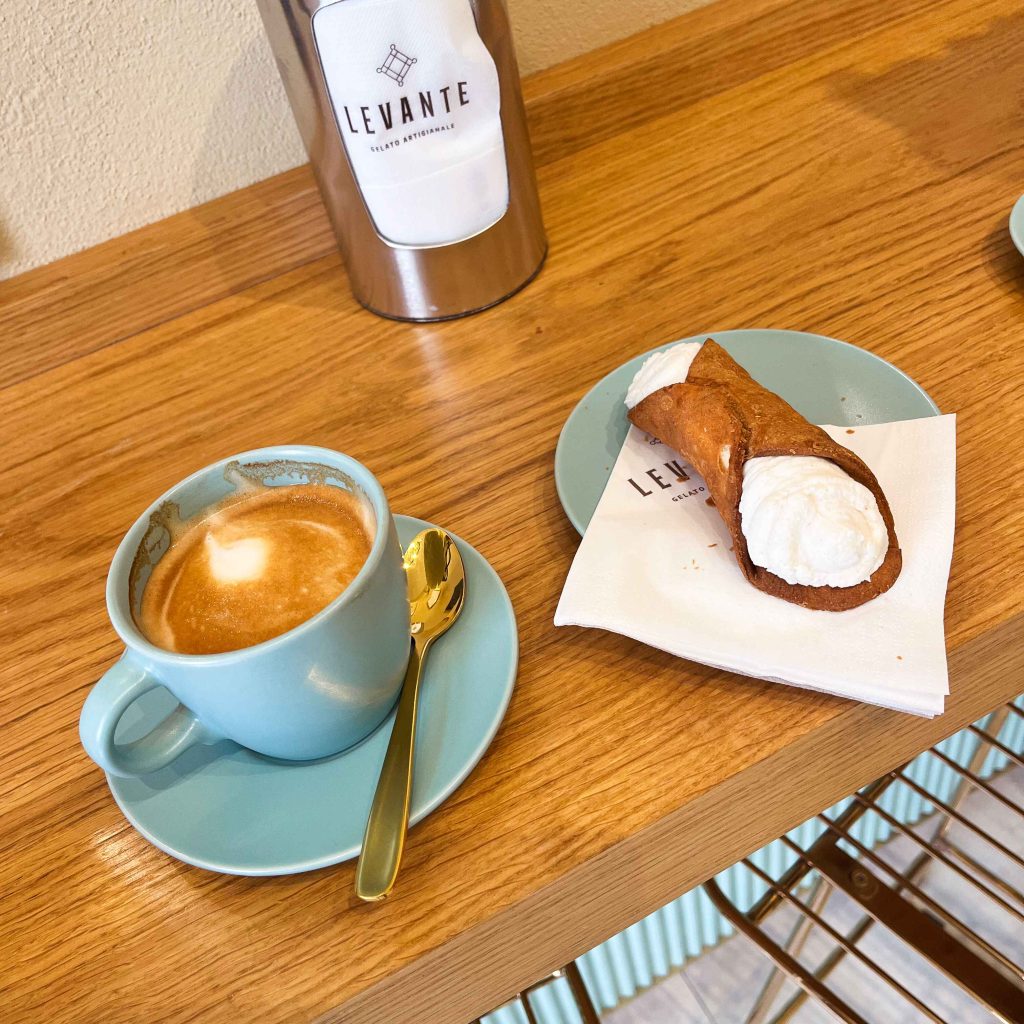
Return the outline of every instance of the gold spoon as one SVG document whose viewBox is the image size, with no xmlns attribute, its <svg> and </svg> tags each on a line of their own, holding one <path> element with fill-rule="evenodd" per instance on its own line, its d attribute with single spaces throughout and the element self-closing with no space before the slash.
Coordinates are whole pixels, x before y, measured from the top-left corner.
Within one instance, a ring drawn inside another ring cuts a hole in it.
<svg viewBox="0 0 1024 1024">
<path fill-rule="evenodd" d="M 368 820 L 356 872 L 355 885 L 357 897 L 367 901 L 378 901 L 387 896 L 396 881 L 408 826 L 418 697 L 423 663 L 431 643 L 450 628 L 462 610 L 466 591 L 465 572 L 460 554 L 450 535 L 437 527 L 418 533 L 405 551 L 403 560 L 410 604 L 412 648 L 393 728 Z"/>
</svg>

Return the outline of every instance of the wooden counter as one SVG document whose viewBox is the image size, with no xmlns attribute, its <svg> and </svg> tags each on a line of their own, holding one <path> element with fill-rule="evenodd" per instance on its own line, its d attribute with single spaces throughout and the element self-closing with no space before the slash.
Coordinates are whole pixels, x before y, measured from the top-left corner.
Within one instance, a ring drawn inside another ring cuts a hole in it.
<svg viewBox="0 0 1024 1024">
<path fill-rule="evenodd" d="M 6 1022 L 462 1024 L 852 790 L 1024 689 L 1024 493 L 1024 262 L 1011 247 L 1006 216 L 1024 185 L 1024 17 L 1011 0 L 724 1 L 531 79 L 525 84 L 552 253 L 538 281 L 508 303 L 470 319 L 422 327 L 387 322 L 362 311 L 351 298 L 308 169 L 298 169 L 0 286 L 2 425 L 2 780 L 0 784 L 0 1014 Z M 351 864 L 281 880 L 216 876 L 169 859 L 130 829 L 76 738 L 85 693 L 120 650 L 103 606 L 104 574 L 119 538 L 154 496 L 191 471 L 223 455 L 280 441 L 318 443 L 356 455 L 381 477 L 395 510 L 439 521 L 477 545 L 505 579 L 521 625 L 521 672 L 508 717 L 481 765 L 448 803 L 413 831 L 396 895 L 383 906 L 354 905 Z M 705 669 L 609 634 L 551 627 L 555 602 L 578 539 L 557 502 L 551 467 L 558 432 L 576 401 L 595 380 L 633 354 L 682 335 L 745 326 L 799 328 L 850 340 L 896 363 L 959 419 L 959 519 L 947 614 L 952 693 L 945 716 L 931 722 Z"/>
</svg>

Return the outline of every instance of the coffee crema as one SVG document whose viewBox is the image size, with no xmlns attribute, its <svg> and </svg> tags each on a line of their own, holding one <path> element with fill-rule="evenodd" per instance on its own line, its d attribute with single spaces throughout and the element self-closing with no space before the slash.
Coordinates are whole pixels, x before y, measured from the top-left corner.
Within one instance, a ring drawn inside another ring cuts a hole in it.
<svg viewBox="0 0 1024 1024">
<path fill-rule="evenodd" d="M 170 546 L 154 567 L 143 592 L 136 624 L 150 642 L 166 650 L 186 654 L 213 654 L 250 647 L 280 635 L 312 617 L 344 591 L 365 563 L 373 543 L 364 504 L 357 495 L 335 486 L 313 483 L 282 486 L 251 486 L 183 522 L 172 537 Z"/>
</svg>

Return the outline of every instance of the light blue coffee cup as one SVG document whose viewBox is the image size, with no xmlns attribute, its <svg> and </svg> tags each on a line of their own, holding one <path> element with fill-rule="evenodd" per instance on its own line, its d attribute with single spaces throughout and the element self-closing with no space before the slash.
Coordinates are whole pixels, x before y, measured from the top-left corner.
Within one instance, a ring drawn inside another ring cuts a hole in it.
<svg viewBox="0 0 1024 1024">
<path fill-rule="evenodd" d="M 80 738 L 88 754 L 100 767 L 115 775 L 133 777 L 159 770 L 195 745 L 229 739 L 264 755 L 289 760 L 310 760 L 337 753 L 361 741 L 383 721 L 398 697 L 410 651 L 410 620 L 400 544 L 383 488 L 369 471 L 354 459 L 327 449 L 305 446 L 278 446 L 251 451 L 221 461 L 194 474 L 168 491 L 134 524 L 117 549 L 107 578 L 106 599 L 109 617 L 127 649 L 90 692 L 80 718 Z M 294 629 L 255 646 L 222 654 L 192 655 L 169 652 L 146 641 L 133 618 L 150 572 L 169 545 L 169 515 L 187 518 L 232 493 L 238 475 L 273 486 L 317 481 L 350 490 L 362 499 L 374 525 L 370 555 L 355 579 L 334 601 Z M 148 690 L 163 686 L 181 702 L 158 727 L 134 742 L 117 742 L 117 725 L 126 709 Z"/>
</svg>

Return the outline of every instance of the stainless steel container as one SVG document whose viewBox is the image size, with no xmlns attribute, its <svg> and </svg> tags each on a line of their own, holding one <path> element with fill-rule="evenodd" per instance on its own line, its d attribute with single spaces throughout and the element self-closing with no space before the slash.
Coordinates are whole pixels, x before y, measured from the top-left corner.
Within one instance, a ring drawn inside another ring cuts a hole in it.
<svg viewBox="0 0 1024 1024">
<path fill-rule="evenodd" d="M 397 319 L 423 321 L 447 319 L 478 311 L 509 297 L 532 279 L 545 259 L 546 244 L 509 21 L 503 0 L 430 0 L 441 10 L 468 21 L 460 3 L 471 13 L 476 32 L 498 75 L 492 98 L 496 128 L 500 95 L 500 126 L 507 177 L 507 205 L 498 219 L 467 237 L 416 245 L 386 237 L 371 213 L 368 179 L 368 140 L 360 133 L 380 131 L 377 141 L 394 136 L 393 146 L 445 128 L 427 126 L 450 116 L 442 112 L 451 105 L 450 126 L 458 129 L 459 101 L 469 102 L 467 83 L 428 81 L 427 61 L 409 55 L 436 44 L 437 33 L 424 32 L 411 43 L 394 39 L 382 49 L 378 39 L 364 46 L 349 26 L 374 28 L 374 22 L 345 21 L 356 14 L 374 16 L 369 0 L 257 0 L 287 93 L 314 170 L 357 300 L 375 313 Z M 394 102 L 361 104 L 358 96 L 348 100 L 355 64 L 370 66 L 380 77 L 358 72 L 378 100 L 384 85 L 394 88 Z M 407 114 L 425 118 L 401 138 L 394 120 Z M 419 193 L 428 199 L 416 209 L 440 208 L 427 188 Z M 461 51 L 457 45 L 449 56 L 457 69 Z M 415 0 L 383 0 L 384 8 Z M 440 140 L 431 139 L 427 145 L 437 152 Z M 340 47 L 356 61 L 332 52 Z M 408 144 L 402 160 L 415 151 Z M 475 38 L 461 49 L 479 45 Z"/>
</svg>

